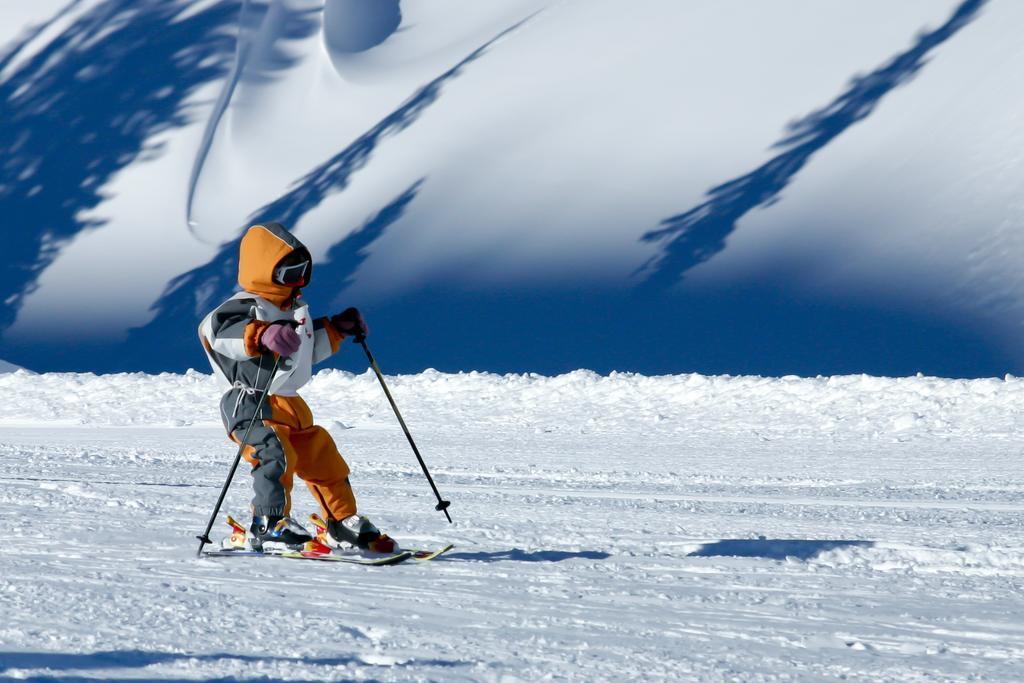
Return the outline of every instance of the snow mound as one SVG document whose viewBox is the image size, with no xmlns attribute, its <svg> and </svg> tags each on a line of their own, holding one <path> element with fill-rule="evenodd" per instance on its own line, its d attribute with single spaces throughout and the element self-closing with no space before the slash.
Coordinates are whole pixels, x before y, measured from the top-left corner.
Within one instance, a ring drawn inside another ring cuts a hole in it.
<svg viewBox="0 0 1024 683">
<path fill-rule="evenodd" d="M 0 359 L 0 374 L 7 373 L 22 372 L 30 374 L 34 374 L 22 367 L 6 361 Z"/>
<path fill-rule="evenodd" d="M 919 547 L 889 543 L 862 545 L 851 544 L 825 553 L 811 561 L 824 567 L 832 568 L 857 569 L 863 572 L 892 572 L 910 574 L 950 574 L 962 576 L 1024 577 L 1024 550 L 1020 547 L 1006 547 L 972 544 L 946 548 Z"/>
<path fill-rule="evenodd" d="M 399 0 L 326 0 L 323 11 L 323 31 L 326 47 L 330 53 L 356 53 L 368 50 L 383 42 L 398 29 L 402 17 Z"/>
<path fill-rule="evenodd" d="M 433 430 L 484 430 L 507 426 L 528 427 L 537 433 L 695 436 L 714 433 L 752 435 L 763 441 L 796 437 L 836 437 L 900 441 L 984 435 L 988 438 L 1011 439 L 1020 426 L 1019 406 L 1024 402 L 1024 381 L 1010 375 L 1003 379 L 956 380 L 930 377 L 885 378 L 862 375 L 808 378 L 784 377 L 678 375 L 648 376 L 626 372 L 601 376 L 586 369 L 551 377 L 533 374 L 445 373 L 429 370 L 419 374 L 393 376 L 387 381 L 408 421 Z M 0 406 L 0 422 L 12 423 L 58 422 L 87 425 L 159 425 L 219 424 L 218 404 L 222 389 L 211 375 L 190 370 L 186 373 L 96 375 L 89 373 L 9 374 L 0 376 L 0 390 L 17 398 Z M 393 426 L 394 420 L 374 374 L 326 370 L 316 374 L 303 393 L 322 423 L 343 428 Z"/>
</svg>

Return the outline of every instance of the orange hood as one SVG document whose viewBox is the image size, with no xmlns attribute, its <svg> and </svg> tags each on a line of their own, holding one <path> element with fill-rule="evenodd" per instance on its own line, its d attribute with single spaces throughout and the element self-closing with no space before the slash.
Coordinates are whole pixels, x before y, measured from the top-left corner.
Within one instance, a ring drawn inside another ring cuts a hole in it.
<svg viewBox="0 0 1024 683">
<path fill-rule="evenodd" d="M 242 288 L 271 302 L 283 309 L 290 308 L 300 290 L 275 283 L 273 279 L 273 271 L 282 259 L 297 250 L 308 251 L 304 245 L 279 223 L 271 222 L 250 226 L 240 243 L 238 281 Z M 307 279 L 307 285 L 311 275 L 311 271 Z"/>
</svg>

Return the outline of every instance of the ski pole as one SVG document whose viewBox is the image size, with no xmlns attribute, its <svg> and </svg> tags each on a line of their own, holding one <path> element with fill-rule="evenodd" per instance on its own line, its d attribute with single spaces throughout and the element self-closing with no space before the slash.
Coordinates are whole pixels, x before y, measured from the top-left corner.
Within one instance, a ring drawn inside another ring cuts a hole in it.
<svg viewBox="0 0 1024 683">
<path fill-rule="evenodd" d="M 195 537 L 200 541 L 196 556 L 200 558 L 204 545 L 212 543 L 209 534 L 215 521 L 246 446 L 246 442 L 252 428 L 259 416 L 266 397 L 269 392 L 282 357 L 278 356 L 272 369 L 266 385 L 262 391 L 253 416 L 248 425 L 240 441 L 238 450 L 220 494 L 203 535 Z"/>
<path fill-rule="evenodd" d="M 431 487 L 438 501 L 435 509 L 444 513 L 448 521 L 452 524 L 452 519 L 447 509 L 451 503 L 447 500 L 443 500 L 414 441 L 412 436 L 387 386 L 381 371 L 374 358 L 363 336 L 358 336 L 356 340 L 362 347 L 402 428 L 419 463 L 425 476 Z"/>
</svg>

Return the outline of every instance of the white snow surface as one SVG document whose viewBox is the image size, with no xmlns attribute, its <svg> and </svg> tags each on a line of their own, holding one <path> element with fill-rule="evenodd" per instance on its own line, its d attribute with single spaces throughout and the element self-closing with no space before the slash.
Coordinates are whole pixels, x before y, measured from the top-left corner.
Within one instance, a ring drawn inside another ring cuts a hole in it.
<svg viewBox="0 0 1024 683">
<path fill-rule="evenodd" d="M 144 156 L 105 183 L 103 203 L 82 213 L 98 225 L 65 244 L 26 294 L 8 337 L 26 340 L 53 330 L 52 320 L 102 321 L 93 334 L 115 337 L 149 320 L 170 279 L 213 258 L 216 244 L 236 238 L 249 218 L 380 125 L 423 87 L 485 45 L 490 46 L 442 87 L 436 101 L 406 125 L 386 127 L 348 178 L 291 226 L 319 259 L 410 187 L 420 188 L 400 218 L 370 246 L 343 299 L 375 301 L 453 278 L 471 287 L 608 283 L 623 287 L 660 246 L 639 239 L 666 219 L 701 204 L 710 189 L 749 173 L 777 155 L 788 124 L 834 102 L 854 76 L 882 68 L 964 5 L 958 0 L 780 0 L 764 3 L 656 0 L 636 4 L 614 0 L 404 0 L 398 30 L 367 50 L 351 52 L 339 47 L 351 23 L 370 31 L 400 4 L 381 0 L 373 18 L 366 0 L 265 0 L 267 21 L 240 34 L 243 58 L 224 83 L 210 83 L 193 97 L 194 121 L 151 142 L 161 154 Z M 840 301 L 881 296 L 945 311 L 963 321 L 980 319 L 1014 354 L 1020 346 L 1024 297 L 1021 184 L 1024 51 L 1016 29 L 1024 18 L 1024 3 L 993 0 L 968 26 L 930 53 L 920 73 L 881 99 L 875 112 L 814 155 L 776 202 L 743 214 L 724 251 L 693 270 L 687 288 L 754 281 L 783 268 L 803 292 Z M 131 288 L 124 288 L 123 250 L 159 256 L 135 261 Z M 0 17 L 24 24 L 32 12 L 2 6 Z M 92 295 L 87 309 L 77 294 L 87 271 Z M 49 17 L 52 7 L 34 3 L 37 21 Z M 311 25 L 301 36 L 290 35 L 298 18 Z"/>
<path fill-rule="evenodd" d="M 0 495 L 7 528 L 0 566 L 0 679 L 263 679 L 423 681 L 647 680 L 756 681 L 1020 681 L 1024 649 L 1024 509 L 1019 437 L 1024 381 L 1014 378 L 965 381 L 923 377 L 745 377 L 598 375 L 583 370 L 560 376 L 425 373 L 387 379 L 442 493 L 452 501 L 453 526 L 444 521 L 373 375 L 326 371 L 316 376 L 304 394 L 349 461 L 361 509 L 405 545 L 434 547 L 453 540 L 458 548 L 433 563 L 374 568 L 272 559 L 196 560 L 195 547 L 235 451 L 217 422 L 219 389 L 210 375 L 3 374 L 0 378 Z M 239 471 L 223 510 L 245 519 L 249 475 Z M 295 514 L 313 512 L 313 499 L 297 487 Z"/>
</svg>

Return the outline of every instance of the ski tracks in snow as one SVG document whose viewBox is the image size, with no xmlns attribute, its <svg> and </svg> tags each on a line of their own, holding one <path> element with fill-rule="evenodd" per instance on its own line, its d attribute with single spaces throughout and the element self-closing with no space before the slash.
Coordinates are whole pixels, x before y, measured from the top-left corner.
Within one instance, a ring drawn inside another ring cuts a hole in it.
<svg viewBox="0 0 1024 683">
<path fill-rule="evenodd" d="M 681 415 L 694 396 L 665 399 L 665 386 L 639 381 L 619 399 L 594 384 L 588 402 L 569 401 L 564 394 L 588 394 L 578 379 L 554 384 L 563 395 L 543 397 L 536 383 L 503 394 L 491 384 L 475 395 L 497 419 L 480 420 L 478 403 L 439 392 L 452 378 L 398 379 L 395 391 L 443 495 L 452 500 L 453 526 L 444 521 L 400 432 L 361 397 L 358 376 L 347 408 L 312 390 L 310 398 L 324 423 L 345 422 L 332 431 L 350 462 L 360 507 L 388 532 L 410 546 L 458 545 L 437 562 L 381 568 L 276 562 L 194 560 L 195 544 L 234 452 L 218 428 L 200 423 L 171 427 L 146 400 L 146 381 L 181 387 L 167 402 L 192 400 L 201 388 L 193 378 L 119 376 L 107 381 L 138 384 L 143 407 L 118 425 L 80 425 L 45 387 L 59 383 L 52 375 L 26 404 L 47 400 L 53 412 L 47 424 L 8 412 L 0 440 L 0 504 L 11 519 L 0 559 L 0 677 L 94 678 L 514 681 L 553 680 L 692 680 L 1017 681 L 1024 648 L 1023 480 L 1007 474 L 1018 453 L 1003 395 L 969 384 L 942 409 L 961 412 L 940 431 L 908 431 L 884 413 L 872 424 L 820 433 L 805 429 L 808 418 L 841 421 L 844 405 L 859 410 L 886 386 L 861 379 L 816 408 L 795 406 L 784 397 L 829 388 L 825 381 L 801 389 L 780 381 L 747 397 L 718 385 L 699 430 L 679 430 L 680 417 L 660 420 L 647 410 L 628 423 L 615 403 L 656 404 L 662 415 Z M 247 473 L 239 472 L 224 509 L 243 518 L 249 496 Z M 312 499 L 297 487 L 296 513 L 313 512 Z M 980 433 L 981 414 L 1003 425 L 999 434 Z M 951 387 L 943 385 L 922 403 L 946 401 Z M 78 411 L 87 417 L 110 409 L 94 404 Z M 69 388 L 104 381 L 82 376 Z M 544 422 L 560 409 L 563 424 Z"/>
</svg>

